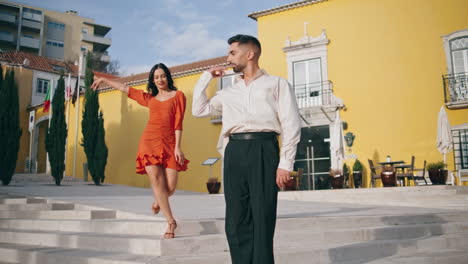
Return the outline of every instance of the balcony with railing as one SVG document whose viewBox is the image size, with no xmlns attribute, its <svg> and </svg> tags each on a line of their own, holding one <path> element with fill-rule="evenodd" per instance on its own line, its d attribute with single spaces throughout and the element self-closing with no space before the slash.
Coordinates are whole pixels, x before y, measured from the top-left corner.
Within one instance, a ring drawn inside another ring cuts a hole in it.
<svg viewBox="0 0 468 264">
<path fill-rule="evenodd" d="M 40 49 L 40 39 L 38 39 L 30 37 L 25 36 L 21 36 L 20 40 L 20 44 L 23 48 L 24 47 L 35 49 Z"/>
<path fill-rule="evenodd" d="M 26 27 L 31 29 L 40 31 L 42 28 L 42 23 L 40 22 L 31 20 L 23 19 L 22 22 L 21 21 L 23 27 Z"/>
<path fill-rule="evenodd" d="M 109 63 L 111 59 L 111 58 L 108 53 L 109 52 L 95 52 L 94 51 L 93 56 L 99 58 L 100 60 L 100 61 Z"/>
<path fill-rule="evenodd" d="M 17 16 L 4 12 L 0 12 L 0 21 L 3 22 L 9 23 L 15 25 L 17 24 Z"/>
<path fill-rule="evenodd" d="M 447 108 L 451 109 L 468 108 L 468 73 L 464 72 L 466 73 L 447 74 L 443 76 L 444 91 L 445 101 Z"/>
<path fill-rule="evenodd" d="M 112 40 L 109 38 L 105 37 L 101 35 L 94 35 L 83 33 L 82 36 L 82 40 L 88 42 L 99 45 L 108 47 L 111 46 Z"/>
<path fill-rule="evenodd" d="M 333 98 L 332 82 L 328 80 L 327 81 L 310 83 L 306 84 L 300 84 L 294 85 L 294 88 L 299 109 L 314 107 L 318 107 L 326 105 L 331 105 L 333 102 L 334 96 Z"/>
<path fill-rule="evenodd" d="M 0 31 L 0 42 L 12 45 L 16 44 L 15 36 L 9 32 L 4 32 Z"/>
</svg>

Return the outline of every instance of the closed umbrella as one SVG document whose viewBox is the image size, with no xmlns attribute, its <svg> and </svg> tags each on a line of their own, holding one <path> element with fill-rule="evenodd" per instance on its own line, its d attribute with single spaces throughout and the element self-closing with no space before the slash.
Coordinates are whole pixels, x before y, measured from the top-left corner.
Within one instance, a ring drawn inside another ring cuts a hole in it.
<svg viewBox="0 0 468 264">
<path fill-rule="evenodd" d="M 344 148 L 345 147 L 342 124 L 339 113 L 339 110 L 337 110 L 334 122 L 331 123 L 330 136 L 330 148 L 331 152 L 332 164 L 331 165 L 332 169 L 337 169 L 341 170 L 343 165 L 345 151 Z"/>
<path fill-rule="evenodd" d="M 440 153 L 443 154 L 444 160 L 444 164 L 446 161 L 446 155 L 452 148 L 452 140 L 450 124 L 448 119 L 447 114 L 444 108 L 444 106 L 442 106 L 439 112 L 438 119 L 437 136 L 437 140 L 436 145 Z"/>
</svg>

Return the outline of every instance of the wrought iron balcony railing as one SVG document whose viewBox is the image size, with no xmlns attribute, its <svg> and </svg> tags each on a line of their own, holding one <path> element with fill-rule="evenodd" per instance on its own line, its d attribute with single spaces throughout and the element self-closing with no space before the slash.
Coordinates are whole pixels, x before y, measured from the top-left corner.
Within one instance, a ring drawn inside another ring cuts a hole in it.
<svg viewBox="0 0 468 264">
<path fill-rule="evenodd" d="M 295 92 L 298 105 L 300 109 L 304 108 L 320 106 L 325 105 L 331 105 L 333 102 L 333 89 L 331 81 L 327 80 L 327 81 L 311 83 L 307 84 L 298 84 L 294 85 Z"/>
<path fill-rule="evenodd" d="M 464 73 L 450 74 L 443 75 L 443 76 L 445 103 L 449 105 L 460 105 L 463 107 L 468 107 L 468 73 Z"/>
</svg>

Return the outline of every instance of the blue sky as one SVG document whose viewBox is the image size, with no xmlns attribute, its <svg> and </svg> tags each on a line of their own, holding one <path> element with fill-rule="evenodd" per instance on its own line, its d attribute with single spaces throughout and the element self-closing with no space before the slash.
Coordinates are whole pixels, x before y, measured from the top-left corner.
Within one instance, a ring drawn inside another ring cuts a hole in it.
<svg viewBox="0 0 468 264">
<path fill-rule="evenodd" d="M 96 23 L 111 26 L 110 36 L 112 40 L 112 45 L 109 49 L 110 56 L 120 61 L 122 73 L 126 75 L 137 73 L 146 72 L 157 62 L 163 62 L 170 66 L 202 60 L 225 55 L 227 50 L 226 40 L 231 36 L 238 33 L 257 35 L 257 23 L 246 16 L 251 13 L 294 2 L 294 0 L 194 0 L 190 1 L 184 0 L 65 0 L 20 0 L 21 3 L 61 12 L 68 10 L 76 10 L 80 16 L 94 19 Z"/>
</svg>

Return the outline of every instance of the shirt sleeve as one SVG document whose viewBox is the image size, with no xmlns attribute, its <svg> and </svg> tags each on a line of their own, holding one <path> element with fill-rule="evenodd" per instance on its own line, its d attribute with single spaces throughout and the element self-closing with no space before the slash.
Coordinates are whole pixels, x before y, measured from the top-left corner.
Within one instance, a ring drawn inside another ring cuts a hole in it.
<svg viewBox="0 0 468 264">
<path fill-rule="evenodd" d="M 192 108 L 192 112 L 193 116 L 198 117 L 203 117 L 221 115 L 222 113 L 222 98 L 221 100 L 222 91 L 219 91 L 209 100 L 206 94 L 206 90 L 210 81 L 211 81 L 212 77 L 211 73 L 205 71 L 201 76 L 194 88 Z"/>
<path fill-rule="evenodd" d="M 174 126 L 174 130 L 182 130 L 183 128 L 183 123 L 184 115 L 186 107 L 186 99 L 185 95 L 181 92 L 177 95 L 177 100 L 175 118 Z"/>
<path fill-rule="evenodd" d="M 143 106 L 147 107 L 148 105 L 149 100 L 152 98 L 151 94 L 145 92 L 141 90 L 133 88 L 134 87 L 129 87 L 128 96 L 130 98 L 134 100 L 139 104 Z"/>
<path fill-rule="evenodd" d="M 280 121 L 282 132 L 281 136 L 282 138 L 282 144 L 280 154 L 280 161 L 278 167 L 288 171 L 292 171 L 296 153 L 297 144 L 299 143 L 301 134 L 301 124 L 299 111 L 293 89 L 285 79 L 280 79 L 278 87 L 278 116 Z"/>
</svg>

